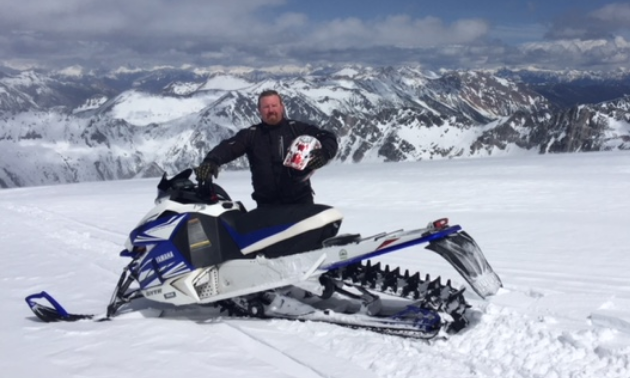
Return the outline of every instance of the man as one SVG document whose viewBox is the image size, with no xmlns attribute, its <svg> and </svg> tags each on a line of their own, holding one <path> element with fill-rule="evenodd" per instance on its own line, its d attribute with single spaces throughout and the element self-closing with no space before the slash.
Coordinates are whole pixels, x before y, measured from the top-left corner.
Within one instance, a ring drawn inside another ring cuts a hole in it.
<svg viewBox="0 0 630 378">
<path fill-rule="evenodd" d="M 254 191 L 252 195 L 258 206 L 292 204 L 313 204 L 313 195 L 310 180 L 304 180 L 301 172 L 284 166 L 283 163 L 289 146 L 294 139 L 301 135 L 309 135 L 318 139 L 322 147 L 311 152 L 311 159 L 306 169 L 311 170 L 319 169 L 336 155 L 338 146 L 336 136 L 332 133 L 302 122 L 287 119 L 284 114 L 284 105 L 279 94 L 273 90 L 266 90 L 261 93 L 258 99 L 258 108 L 262 122 L 241 130 L 234 136 L 223 141 L 209 152 L 199 167 L 194 169 L 198 180 L 204 181 L 218 176 L 218 167 L 246 154 L 250 167 Z"/>
</svg>

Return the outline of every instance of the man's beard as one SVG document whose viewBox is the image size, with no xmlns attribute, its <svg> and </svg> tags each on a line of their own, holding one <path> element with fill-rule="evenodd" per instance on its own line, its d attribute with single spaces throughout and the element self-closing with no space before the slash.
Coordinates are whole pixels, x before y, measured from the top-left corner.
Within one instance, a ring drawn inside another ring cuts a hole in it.
<svg viewBox="0 0 630 378">
<path fill-rule="evenodd" d="M 277 113 L 269 113 L 271 114 L 267 114 L 265 118 L 266 119 L 266 123 L 271 124 L 278 124 L 281 119 L 280 115 Z"/>
</svg>

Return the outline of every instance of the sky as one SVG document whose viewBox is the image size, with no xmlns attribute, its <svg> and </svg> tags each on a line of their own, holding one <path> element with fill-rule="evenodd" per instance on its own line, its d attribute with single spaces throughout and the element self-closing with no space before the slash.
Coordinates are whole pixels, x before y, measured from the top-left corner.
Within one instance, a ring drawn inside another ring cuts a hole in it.
<svg viewBox="0 0 630 378">
<path fill-rule="evenodd" d="M 94 0 L 0 0 L 0 63 L 11 68 L 60 68 L 76 65 L 92 68 L 114 69 L 121 66 L 152 67 L 158 65 L 207 67 L 217 65 L 259 67 L 283 65 L 319 65 L 356 64 L 372 66 L 397 65 L 418 65 L 434 70 L 533 66 L 548 69 L 587 69 L 610 70 L 630 68 L 630 2 L 599 0 L 561 0 L 547 1 L 483 0 L 472 2 L 449 0 L 438 1 L 412 0 L 334 0 L 311 1 L 289 0 L 179 0 L 98 1 Z"/>
<path fill-rule="evenodd" d="M 423 228 L 428 222 L 445 216 L 473 236 L 505 286 L 496 295 L 483 301 L 470 290 L 465 291 L 475 322 L 464 332 L 431 344 L 320 323 L 222 318 L 182 312 L 159 318 L 151 310 L 125 314 L 111 322 L 41 323 L 33 316 L 23 300 L 27 295 L 46 290 L 74 313 L 103 313 L 126 260 L 118 256 L 128 233 L 152 206 L 158 179 L 97 182 L 0 190 L 0 241 L 3 253 L 3 273 L 0 285 L 3 318 L 0 324 L 0 369 L 6 377 L 171 378 L 175 376 L 298 378 L 406 378 L 410 377 L 437 378 L 627 378 L 630 374 L 630 281 L 628 277 L 630 234 L 626 231 L 630 218 L 630 152 L 590 153 L 459 159 L 407 163 L 333 164 L 318 171 L 312 178 L 317 202 L 333 205 L 345 215 L 340 232 L 372 235 L 382 231 Z M 467 285 L 454 269 L 434 253 L 418 246 L 378 257 L 381 262 L 452 280 L 455 286 Z M 217 182 L 251 209 L 249 172 L 221 171 Z"/>
</svg>

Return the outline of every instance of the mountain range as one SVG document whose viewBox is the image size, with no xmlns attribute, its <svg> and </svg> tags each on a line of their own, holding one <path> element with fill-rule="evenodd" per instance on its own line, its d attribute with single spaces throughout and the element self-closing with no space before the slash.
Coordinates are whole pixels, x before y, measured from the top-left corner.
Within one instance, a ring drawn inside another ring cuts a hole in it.
<svg viewBox="0 0 630 378">
<path fill-rule="evenodd" d="M 197 165 L 211 148 L 240 129 L 259 122 L 256 106 L 257 95 L 264 89 L 276 89 L 282 94 L 289 117 L 318 125 L 336 133 L 341 144 L 335 162 L 342 163 L 415 161 L 425 159 L 616 150 L 630 150 L 630 72 L 543 71 L 533 69 L 430 72 L 418 67 L 278 67 L 267 69 L 251 69 L 242 67 L 125 69 L 109 72 L 88 71 L 78 66 L 58 71 L 15 71 L 0 67 L 0 188 L 86 181 L 151 177 Z M 246 160 L 240 159 L 228 165 L 228 169 L 246 167 Z"/>
</svg>

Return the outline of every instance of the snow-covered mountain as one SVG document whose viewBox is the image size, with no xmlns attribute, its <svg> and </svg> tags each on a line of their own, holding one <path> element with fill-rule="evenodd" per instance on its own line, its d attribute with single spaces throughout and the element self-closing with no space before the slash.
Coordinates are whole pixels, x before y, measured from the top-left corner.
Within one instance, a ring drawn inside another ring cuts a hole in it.
<svg viewBox="0 0 630 378">
<path fill-rule="evenodd" d="M 87 72 L 79 67 L 48 73 L 32 71 L 2 74 L 0 81 L 0 188 L 93 180 L 118 179 L 159 175 L 164 171 L 171 173 L 199 163 L 207 151 L 219 141 L 242 128 L 257 122 L 256 97 L 264 89 L 274 88 L 283 94 L 289 117 L 313 123 L 335 132 L 341 141 L 338 162 L 386 161 L 391 162 L 427 159 L 533 153 L 591 151 L 630 148 L 630 96 L 594 105 L 584 104 L 568 108 L 559 106 L 536 91 L 540 76 L 530 72 L 504 70 L 428 72 L 417 67 L 377 68 L 350 66 L 256 70 L 241 68 L 125 70 L 107 73 Z M 551 83 L 575 83 L 565 74 L 559 73 Z M 240 167 L 247 163 L 242 159 L 230 165 Z M 617 81 L 623 83 L 627 76 L 618 74 Z"/>
<path fill-rule="evenodd" d="M 598 103 L 612 100 L 630 94 L 630 71 L 622 68 L 612 71 L 586 71 L 570 70 L 554 71 L 535 69 L 510 70 L 506 68 L 494 71 L 496 75 L 512 81 L 526 83 L 530 88 L 543 95 L 550 101 L 562 107 L 568 107 L 590 103 Z"/>
</svg>

